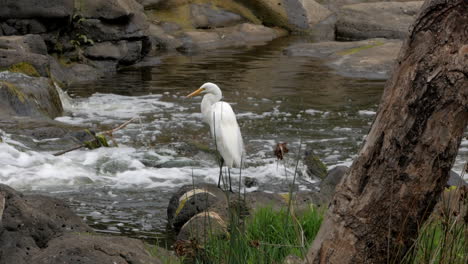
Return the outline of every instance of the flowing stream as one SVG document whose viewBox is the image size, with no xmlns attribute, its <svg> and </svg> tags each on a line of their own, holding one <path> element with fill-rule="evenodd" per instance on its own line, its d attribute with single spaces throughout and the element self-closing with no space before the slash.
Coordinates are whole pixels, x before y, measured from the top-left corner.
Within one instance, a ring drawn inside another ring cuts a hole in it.
<svg viewBox="0 0 468 264">
<path fill-rule="evenodd" d="M 317 59 L 285 56 L 281 51 L 289 45 L 302 39 L 287 38 L 274 41 L 267 45 L 241 49 L 224 49 L 191 56 L 176 54 L 165 55 L 156 67 L 133 70 L 126 70 L 99 81 L 71 86 L 67 92 L 70 97 L 64 96 L 65 115 L 56 120 L 92 128 L 99 131 L 115 127 L 138 115 L 138 120 L 114 134 L 119 147 L 74 151 L 58 157 L 52 155 L 57 148 L 59 139 L 37 141 L 22 137 L 20 132 L 3 136 L 6 143 L 0 143 L 0 182 L 29 193 L 42 193 L 68 200 L 75 211 L 99 232 L 119 233 L 165 244 L 172 235 L 166 231 L 166 208 L 171 194 L 182 185 L 203 182 L 216 183 L 219 171 L 215 157 L 208 149 L 213 148 L 208 129 L 201 121 L 200 106 L 201 98 L 184 98 L 207 80 L 216 83 L 221 87 L 225 101 L 231 103 L 237 115 L 246 147 L 246 155 L 242 175 L 258 179 L 258 185 L 247 189 L 277 192 L 287 191 L 295 169 L 296 154 L 302 141 L 302 150 L 307 146 L 331 168 L 339 164 L 350 165 L 364 139 L 374 117 L 383 90 L 384 82 L 360 79 L 340 77 Z M 287 142 L 290 150 L 284 161 L 277 162 L 273 150 L 277 142 Z M 304 167 L 300 164 L 298 186 L 302 190 L 313 189 L 315 181 L 304 176 Z M 464 139 L 454 169 L 459 172 L 468 155 L 468 141 Z M 239 170 L 232 170 L 233 179 L 239 177 Z"/>
</svg>

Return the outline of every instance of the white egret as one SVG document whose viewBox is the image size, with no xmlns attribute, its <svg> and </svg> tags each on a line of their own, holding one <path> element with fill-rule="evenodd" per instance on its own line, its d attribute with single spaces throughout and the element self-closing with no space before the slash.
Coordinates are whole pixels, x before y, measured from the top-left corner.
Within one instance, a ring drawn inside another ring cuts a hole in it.
<svg viewBox="0 0 468 264">
<path fill-rule="evenodd" d="M 230 191 L 231 187 L 230 169 L 233 167 L 240 167 L 244 149 L 243 142 L 239 126 L 238 125 L 235 114 L 232 108 L 228 103 L 221 101 L 222 97 L 222 93 L 220 88 L 216 84 L 207 82 L 198 89 L 186 97 L 196 96 L 200 94 L 204 94 L 201 104 L 201 110 L 203 117 L 203 121 L 209 125 L 212 137 L 215 143 L 216 148 L 221 157 L 220 164 L 220 172 L 218 182 L 218 188 L 220 186 L 223 162 L 228 168 Z"/>
</svg>

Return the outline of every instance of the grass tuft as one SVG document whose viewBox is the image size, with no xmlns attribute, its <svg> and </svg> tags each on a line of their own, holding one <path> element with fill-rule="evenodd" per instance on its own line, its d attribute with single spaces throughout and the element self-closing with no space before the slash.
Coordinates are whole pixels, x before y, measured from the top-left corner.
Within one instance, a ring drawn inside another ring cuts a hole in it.
<svg viewBox="0 0 468 264">
<path fill-rule="evenodd" d="M 236 225 L 231 225 L 230 236 L 227 240 L 217 237 L 211 237 L 205 245 L 204 255 L 199 257 L 197 263 L 254 263 L 259 264 L 266 263 L 282 263 L 285 257 L 292 254 L 302 258 L 315 237 L 320 227 L 323 217 L 323 210 L 318 210 L 315 206 L 311 206 L 299 216 L 293 216 L 284 209 L 278 212 L 269 207 L 259 209 L 249 218 L 243 223 L 239 223 Z M 305 244 L 301 241 L 303 236 Z"/>
</svg>

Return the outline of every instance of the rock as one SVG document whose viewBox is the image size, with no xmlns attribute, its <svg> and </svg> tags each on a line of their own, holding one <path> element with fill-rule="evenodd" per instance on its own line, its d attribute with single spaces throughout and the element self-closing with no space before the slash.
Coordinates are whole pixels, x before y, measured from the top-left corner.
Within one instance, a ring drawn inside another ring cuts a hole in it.
<svg viewBox="0 0 468 264">
<path fill-rule="evenodd" d="M 74 83 L 91 81 L 96 80 L 104 76 L 105 72 L 99 70 L 89 65 L 77 63 L 74 63 L 70 65 L 62 65 L 55 60 L 51 60 L 50 67 L 50 74 L 52 79 L 64 85 L 64 86 L 73 84 Z"/>
<path fill-rule="evenodd" d="M 19 35 L 34 34 L 38 34 L 47 33 L 47 28 L 45 24 L 36 19 L 9 19 L 4 22 L 5 23 L 0 23 L 0 30 L 5 27 L 5 35 Z"/>
<path fill-rule="evenodd" d="M 201 185 L 187 185 L 182 187 L 171 197 L 167 211 L 168 220 L 169 224 L 173 226 L 176 231 L 180 230 L 181 227 L 195 215 L 206 210 L 214 205 L 214 204 L 219 203 L 227 204 L 226 196 L 222 190 L 211 184 L 205 184 Z"/>
<path fill-rule="evenodd" d="M 190 4 L 190 10 L 194 27 L 197 28 L 210 28 L 225 27 L 234 25 L 242 22 L 246 20 L 239 15 L 225 10 L 218 9 L 214 9 L 211 5 L 207 4 Z"/>
<path fill-rule="evenodd" d="M 331 15 L 330 11 L 313 0 L 241 0 L 242 3 L 251 8 L 264 24 L 267 25 L 279 26 L 292 31 L 308 31 L 317 23 Z"/>
<path fill-rule="evenodd" d="M 244 177 L 244 186 L 248 188 L 255 187 L 253 186 L 258 186 L 258 180 L 256 178 L 250 177 Z"/>
<path fill-rule="evenodd" d="M 387 79 L 391 73 L 395 61 L 401 46 L 402 42 L 398 40 L 376 39 L 369 39 L 369 40 L 346 42 L 330 42 L 308 43 L 295 44 L 284 50 L 284 54 L 292 56 L 307 56 L 321 58 L 325 58 L 327 66 L 335 70 L 337 74 L 350 77 L 373 79 Z"/>
<path fill-rule="evenodd" d="M 141 15 L 143 11 L 143 7 L 139 3 L 134 0 L 80 0 L 75 7 L 77 14 L 84 18 L 97 18 L 103 20 L 129 20 L 131 17 Z"/>
<path fill-rule="evenodd" d="M 0 49 L 4 49 L 15 50 L 19 52 L 32 53 L 44 55 L 47 55 L 47 47 L 43 39 L 40 35 L 34 35 L 28 34 L 30 35 L 18 36 L 4 36 L 0 37 Z"/>
<path fill-rule="evenodd" d="M 11 115 L 54 118 L 61 115 L 63 111 L 62 105 L 56 89 L 49 79 L 41 77 L 36 78 L 20 73 L 15 73 L 6 71 L 8 72 L 0 72 L 0 101 L 2 106 L 0 113 Z"/>
<path fill-rule="evenodd" d="M 87 232 L 92 230 L 82 222 L 81 218 L 75 215 L 67 205 L 60 200 L 43 196 L 35 195 L 23 195 L 5 185 L 0 184 L 0 196 L 5 197 L 5 207 L 0 228 L 0 264 L 21 263 L 37 263 L 28 261 L 30 257 L 38 253 L 42 249 L 46 247 L 49 241 L 67 232 Z"/>
<path fill-rule="evenodd" d="M 16 19 L 21 18 L 44 18 L 48 19 L 59 18 L 71 18 L 73 14 L 74 0 L 2 0 L 1 4 L 0 13 L 0 19 L 5 19 L 12 18 Z"/>
<path fill-rule="evenodd" d="M 84 19 L 81 23 L 77 25 L 77 34 L 83 35 L 94 42 L 115 41 L 131 39 L 141 39 L 147 36 L 145 32 L 149 25 L 145 22 L 132 23 L 122 24 L 112 24 L 102 21 L 98 19 Z"/>
<path fill-rule="evenodd" d="M 146 249 L 146 245 L 141 241 L 134 239 L 124 237 L 95 235 L 88 233 L 68 233 L 50 241 L 45 249 L 32 257 L 30 263 L 41 264 L 59 264 L 66 263 L 73 264 L 120 263 L 118 264 L 135 263 L 162 264 L 163 262 L 157 258 L 151 256 Z"/>
<path fill-rule="evenodd" d="M 227 233 L 227 222 L 225 221 L 226 217 L 222 217 L 218 212 L 212 211 L 206 211 L 198 214 L 194 216 L 187 222 L 181 227 L 180 231 L 177 236 L 177 240 L 190 240 L 194 239 L 200 243 L 204 243 L 211 236 L 225 236 Z"/>
<path fill-rule="evenodd" d="M 450 175 L 447 183 L 446 186 L 457 186 L 455 187 L 464 186 L 468 186 L 468 184 L 464 179 L 460 177 L 460 175 L 452 170 L 450 171 Z"/>
<path fill-rule="evenodd" d="M 35 53 L 31 53 L 9 49 L 0 49 L 0 72 L 7 70 L 18 72 L 22 72 L 31 76 L 39 76 L 48 77 L 48 67 L 50 62 L 49 57 Z"/>
<path fill-rule="evenodd" d="M 331 169 L 321 183 L 320 188 L 320 195 L 322 199 L 324 199 L 325 202 L 329 202 L 333 196 L 335 192 L 335 188 L 336 186 L 341 180 L 347 172 L 349 168 L 345 166 L 336 166 L 335 168 Z"/>
<path fill-rule="evenodd" d="M 336 35 L 337 39 L 354 40 L 377 38 L 404 39 L 409 34 L 409 28 L 420 8 L 423 2 L 421 1 L 413 2 L 390 2 L 368 3 L 349 5 L 344 6 L 339 10 L 336 25 Z"/>
<path fill-rule="evenodd" d="M 182 46 L 182 42 L 171 35 L 167 34 L 164 29 L 156 25 L 152 24 L 149 26 L 148 33 L 149 37 L 152 43 L 153 50 L 152 52 L 153 56 L 157 51 L 162 50 L 174 50 Z"/>
<path fill-rule="evenodd" d="M 192 51 L 205 50 L 226 47 L 237 47 L 260 44 L 263 44 L 276 38 L 286 35 L 286 32 L 278 29 L 272 29 L 264 26 L 247 23 L 244 23 L 236 26 L 214 29 L 215 30 L 191 31 L 185 32 L 181 38 L 183 45 L 180 49 L 184 51 Z"/>
<path fill-rule="evenodd" d="M 166 0 L 135 0 L 138 2 L 146 9 L 150 9 L 158 7 L 158 6 Z"/>
<path fill-rule="evenodd" d="M 86 48 L 84 53 L 86 57 L 96 60 L 116 60 L 122 64 L 131 64 L 141 59 L 142 55 L 142 41 L 127 41 L 123 40 L 116 43 L 107 42 L 97 43 L 92 46 Z"/>
<path fill-rule="evenodd" d="M 303 163 L 307 166 L 307 173 L 309 177 L 314 178 L 322 179 L 326 177 L 327 173 L 327 167 L 314 153 L 311 147 L 307 145 L 304 155 Z"/>
</svg>

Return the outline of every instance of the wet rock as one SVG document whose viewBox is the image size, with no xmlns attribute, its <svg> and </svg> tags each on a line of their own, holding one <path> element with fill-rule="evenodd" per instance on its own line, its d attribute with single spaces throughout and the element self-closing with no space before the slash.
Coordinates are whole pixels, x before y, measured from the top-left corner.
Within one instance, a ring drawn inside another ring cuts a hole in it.
<svg viewBox="0 0 468 264">
<path fill-rule="evenodd" d="M 63 65 L 59 63 L 59 62 L 55 60 L 50 60 L 50 72 L 51 78 L 55 81 L 57 81 L 65 86 L 75 83 L 82 82 L 86 82 L 99 79 L 104 76 L 105 72 L 104 71 L 100 71 L 94 67 L 86 64 L 79 63 L 75 63 L 68 65 Z"/>
<path fill-rule="evenodd" d="M 253 186 L 258 186 L 258 180 L 256 178 L 248 177 L 244 177 L 244 186 L 248 188 L 255 187 Z"/>
<path fill-rule="evenodd" d="M 0 103 L 2 106 L 0 113 L 11 115 L 37 117 L 43 117 L 54 118 L 61 115 L 63 111 L 62 105 L 56 89 L 50 81 L 49 79 L 41 77 L 36 78 L 20 73 L 14 73 L 6 71 L 8 72 L 0 72 Z"/>
<path fill-rule="evenodd" d="M 328 17 L 331 13 L 330 11 L 313 0 L 242 0 L 241 2 L 252 9 L 257 16 L 262 20 L 265 25 L 279 26 L 292 31 L 305 31 L 309 30 L 320 21 Z"/>
<path fill-rule="evenodd" d="M 336 35 L 338 39 L 355 40 L 374 38 L 404 39 L 409 34 L 409 28 L 420 8 L 423 2 L 421 1 L 413 2 L 388 2 L 366 3 L 342 6 L 338 13 L 338 19 L 336 25 Z"/>
<path fill-rule="evenodd" d="M 60 200 L 43 196 L 35 195 L 23 195 L 5 185 L 0 185 L 0 196 L 5 197 L 5 207 L 0 227 L 0 257 L 0 264 L 19 263 L 36 263 L 28 261 L 31 256 L 38 253 L 41 249 L 46 247 L 49 241 L 67 232 L 87 232 L 92 230 L 88 226 L 83 223 L 80 217 L 76 216 L 67 205 Z"/>
<path fill-rule="evenodd" d="M 0 71 L 8 70 L 17 72 L 21 72 L 33 76 L 39 76 L 48 77 L 48 67 L 50 62 L 49 57 L 40 54 L 32 53 L 10 49 L 0 49 Z"/>
<path fill-rule="evenodd" d="M 1 4 L 0 13 L 0 19 L 5 19 L 12 18 L 16 19 L 21 18 L 45 18 L 49 19 L 54 18 L 70 18 L 73 14 L 74 0 L 3 0 Z"/>
<path fill-rule="evenodd" d="M 168 221 L 174 228 L 177 231 L 188 221 L 195 215 L 208 209 L 217 203 L 227 203 L 226 196 L 222 190 L 215 185 L 207 184 L 201 185 L 188 185 L 181 187 L 171 198 L 167 210 Z"/>
<path fill-rule="evenodd" d="M 452 170 L 450 171 L 450 175 L 447 183 L 446 186 L 457 186 L 455 187 L 464 186 L 468 186 L 468 184 L 464 179 L 460 177 L 460 175 Z"/>
<path fill-rule="evenodd" d="M 402 42 L 398 40 L 376 39 L 369 39 L 369 40 L 346 42 L 330 42 L 308 43 L 295 44 L 284 50 L 284 54 L 292 56 L 307 56 L 326 59 L 327 65 L 335 70 L 337 74 L 350 77 L 373 79 L 387 79 L 391 73 L 395 61 L 401 46 Z"/>
<path fill-rule="evenodd" d="M 305 166 L 306 164 L 307 168 L 307 173 L 309 177 L 314 178 L 322 179 L 326 177 L 327 173 L 327 169 L 326 165 L 322 162 L 318 156 L 314 154 L 313 149 L 309 146 L 307 146 L 305 151 L 303 161 Z"/>
<path fill-rule="evenodd" d="M 44 55 L 47 55 L 47 47 L 43 39 L 40 35 L 34 35 L 31 34 L 23 36 L 6 36 L 0 37 L 0 49 L 6 49 L 19 51 Z"/>
<path fill-rule="evenodd" d="M 212 28 L 232 26 L 240 23 L 246 20 L 239 15 L 231 12 L 219 9 L 214 9 L 211 5 L 205 4 L 190 4 L 190 10 L 194 27 L 197 28 Z"/>
<path fill-rule="evenodd" d="M 77 263 L 84 264 L 107 263 L 138 263 L 159 264 L 164 263 L 157 258 L 152 256 L 147 252 L 145 244 L 141 241 L 134 239 L 124 237 L 108 236 L 103 236 L 86 233 L 77 233 L 71 234 L 69 233 L 52 240 L 47 244 L 47 248 L 42 251 L 31 258 L 31 263 L 42 264 L 57 264 L 66 263 L 73 264 Z"/>
<path fill-rule="evenodd" d="M 320 195 L 322 199 L 326 202 L 330 201 L 333 196 L 335 192 L 335 189 L 337 185 L 342 179 L 349 169 L 347 166 L 336 166 L 336 167 L 330 170 L 327 175 L 323 180 L 320 185 Z"/>
</svg>

